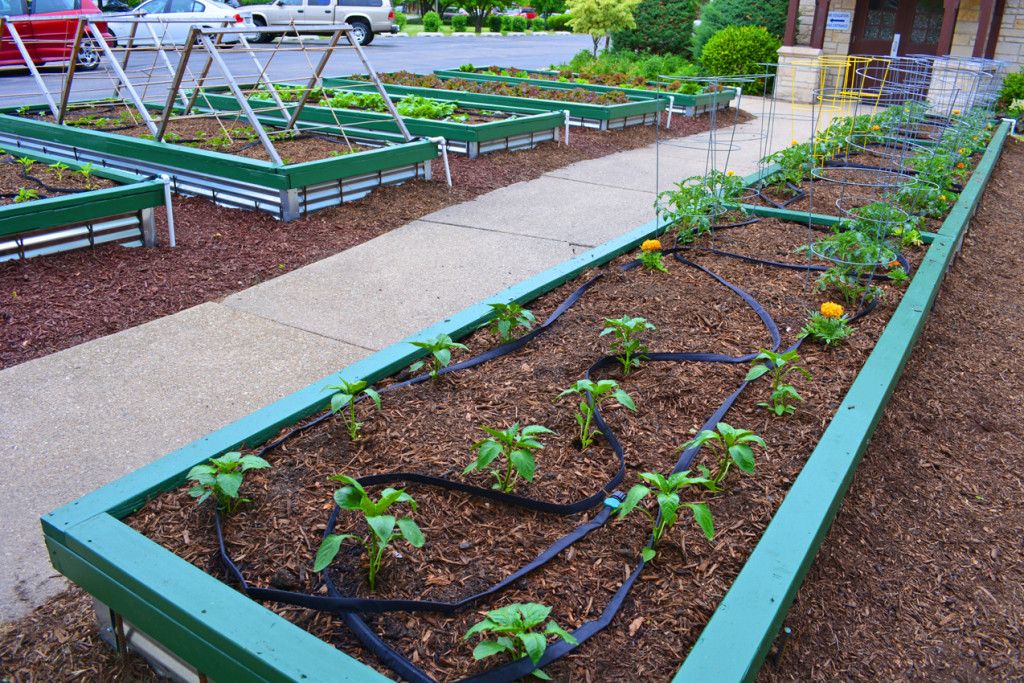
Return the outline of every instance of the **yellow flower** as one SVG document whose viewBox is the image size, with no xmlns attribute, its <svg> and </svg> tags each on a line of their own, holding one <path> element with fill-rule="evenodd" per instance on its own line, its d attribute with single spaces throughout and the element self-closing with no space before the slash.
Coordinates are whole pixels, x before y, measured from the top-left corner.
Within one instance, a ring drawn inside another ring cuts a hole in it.
<svg viewBox="0 0 1024 683">
<path fill-rule="evenodd" d="M 942 201 L 946 201 L 946 195 L 943 194 L 939 196 Z"/>
<path fill-rule="evenodd" d="M 793 140 L 792 143 L 793 146 L 795 146 L 799 145 L 799 142 L 797 140 Z"/>
<path fill-rule="evenodd" d="M 821 315 L 826 318 L 838 318 L 843 315 L 844 311 L 841 305 L 831 302 L 826 302 L 821 305 Z"/>
<path fill-rule="evenodd" d="M 878 125 L 873 125 L 872 128 L 873 131 L 877 131 L 880 130 L 880 126 Z"/>
<path fill-rule="evenodd" d="M 735 174 L 735 172 L 731 170 L 729 170 L 728 172 L 727 170 L 727 175 L 730 176 L 736 175 Z"/>
<path fill-rule="evenodd" d="M 641 249 L 646 252 L 656 251 L 661 249 L 661 244 L 659 240 L 654 239 L 650 239 L 644 241 L 641 246 Z"/>
<path fill-rule="evenodd" d="M 960 154 L 965 154 L 969 151 L 965 148 L 961 148 L 959 151 Z"/>
<path fill-rule="evenodd" d="M 953 114 L 956 115 L 958 115 L 962 112 L 958 109 L 954 109 L 956 110 L 953 110 Z"/>
</svg>

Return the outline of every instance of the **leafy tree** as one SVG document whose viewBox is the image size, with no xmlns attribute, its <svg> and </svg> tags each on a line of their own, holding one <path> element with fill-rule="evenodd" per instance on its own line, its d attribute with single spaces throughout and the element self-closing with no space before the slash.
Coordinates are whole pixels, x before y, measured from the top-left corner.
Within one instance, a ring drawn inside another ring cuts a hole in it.
<svg viewBox="0 0 1024 683">
<path fill-rule="evenodd" d="M 594 45 L 593 53 L 596 57 L 601 37 L 606 38 L 607 49 L 611 32 L 620 29 L 636 27 L 632 12 L 641 0 L 567 0 L 567 6 L 572 16 L 569 23 L 575 33 L 586 33 L 591 35 Z"/>
<path fill-rule="evenodd" d="M 481 34 L 484 23 L 486 17 L 492 13 L 506 9 L 509 5 L 511 1 L 501 0 L 454 0 L 452 5 L 468 12 L 470 21 L 473 23 L 474 29 L 476 34 Z"/>
<path fill-rule="evenodd" d="M 534 0 L 533 5 L 538 15 L 546 19 L 551 15 L 563 13 L 565 8 L 565 0 Z"/>
<path fill-rule="evenodd" d="M 636 24 L 635 28 L 615 31 L 612 36 L 614 49 L 657 54 L 674 54 L 689 58 L 691 51 L 691 41 L 693 33 L 693 21 L 697 18 L 700 8 L 699 0 L 641 0 L 633 14 Z"/>
</svg>

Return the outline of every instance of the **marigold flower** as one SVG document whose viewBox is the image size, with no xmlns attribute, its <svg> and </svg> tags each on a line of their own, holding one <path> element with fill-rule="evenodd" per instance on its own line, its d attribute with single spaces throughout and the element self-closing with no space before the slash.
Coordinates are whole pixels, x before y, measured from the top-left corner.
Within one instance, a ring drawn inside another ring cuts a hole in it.
<svg viewBox="0 0 1024 683">
<path fill-rule="evenodd" d="M 959 151 L 960 154 L 964 154 L 968 153 L 968 150 L 965 148 L 961 148 Z"/>
<path fill-rule="evenodd" d="M 795 146 L 799 145 L 799 142 L 796 140 L 792 140 L 792 145 Z"/>
<path fill-rule="evenodd" d="M 871 129 L 874 131 L 876 131 L 880 130 L 880 126 L 878 125 L 873 125 Z"/>
<path fill-rule="evenodd" d="M 660 250 L 662 245 L 659 240 L 654 239 L 650 239 L 644 241 L 641 246 L 642 251 L 648 252 L 653 251 Z"/>
<path fill-rule="evenodd" d="M 942 201 L 946 201 L 946 195 L 943 194 L 939 196 Z"/>
<path fill-rule="evenodd" d="M 728 172 L 727 170 L 727 175 L 730 176 L 736 175 L 735 174 L 735 172 L 731 170 L 729 170 Z"/>
<path fill-rule="evenodd" d="M 899 260 L 895 260 L 891 262 L 888 265 L 889 268 L 894 268 L 900 266 Z"/>
<path fill-rule="evenodd" d="M 965 164 L 962 162 L 961 162 L 957 164 L 957 168 L 961 169 L 965 168 Z"/>
<path fill-rule="evenodd" d="M 958 115 L 962 112 L 958 109 L 954 109 L 956 110 L 953 110 L 953 114 L 956 115 Z"/>
<path fill-rule="evenodd" d="M 826 302 L 821 305 L 821 315 L 826 318 L 838 318 L 842 316 L 844 312 L 843 308 L 841 305 L 831 302 Z"/>
</svg>

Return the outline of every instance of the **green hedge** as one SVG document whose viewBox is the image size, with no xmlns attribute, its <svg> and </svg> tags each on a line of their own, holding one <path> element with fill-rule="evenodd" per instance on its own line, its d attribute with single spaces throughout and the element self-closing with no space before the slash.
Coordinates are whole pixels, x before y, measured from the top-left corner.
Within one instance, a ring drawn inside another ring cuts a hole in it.
<svg viewBox="0 0 1024 683">
<path fill-rule="evenodd" d="M 781 44 L 779 39 L 760 26 L 732 26 L 715 33 L 705 46 L 700 60 L 705 73 L 710 76 L 726 76 L 774 73 L 775 68 L 762 66 L 763 63 L 777 63 L 778 57 L 777 51 Z M 760 89 L 765 86 L 764 79 L 759 79 L 754 85 Z"/>
<path fill-rule="evenodd" d="M 643 52 L 657 54 L 675 54 L 688 59 L 691 55 L 693 31 L 693 22 L 697 17 L 700 7 L 698 0 L 642 0 L 633 13 L 636 27 L 613 32 L 613 47 L 617 51 Z"/>
<path fill-rule="evenodd" d="M 442 21 L 440 16 L 437 12 L 431 11 L 423 15 L 423 24 L 425 32 L 437 32 L 441 29 Z"/>
<path fill-rule="evenodd" d="M 714 34 L 728 27 L 757 26 L 765 27 L 768 32 L 781 40 L 785 31 L 788 9 L 788 0 L 760 0 L 756 2 L 749 0 L 713 0 L 700 11 L 701 24 L 694 29 L 692 41 L 692 56 L 696 59 L 700 58 L 705 45 Z"/>
<path fill-rule="evenodd" d="M 571 19 L 571 15 L 563 14 L 558 15 L 554 15 L 548 18 L 547 23 L 547 29 L 554 31 L 568 31 L 572 29 L 568 25 L 569 20 Z"/>
</svg>

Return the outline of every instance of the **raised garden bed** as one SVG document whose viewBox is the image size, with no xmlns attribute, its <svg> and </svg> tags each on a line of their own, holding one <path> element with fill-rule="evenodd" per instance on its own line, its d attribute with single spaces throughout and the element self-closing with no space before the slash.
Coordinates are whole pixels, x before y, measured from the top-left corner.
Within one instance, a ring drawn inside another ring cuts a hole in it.
<svg viewBox="0 0 1024 683">
<path fill-rule="evenodd" d="M 667 107 L 667 100 L 648 99 L 632 100 L 620 91 L 603 93 L 569 88 L 541 88 L 530 85 L 517 85 L 484 79 L 442 78 L 432 74 L 415 74 L 407 72 L 379 74 L 388 92 L 395 94 L 420 94 L 438 99 L 450 99 L 469 104 L 486 107 L 492 105 L 516 106 L 547 111 L 568 111 L 570 125 L 608 130 L 637 125 L 653 125 L 657 123 L 658 113 Z M 354 76 L 346 79 L 324 78 L 325 85 L 348 88 L 354 85 L 366 85 L 365 81 Z"/>
<path fill-rule="evenodd" d="M 527 149 L 545 141 L 557 139 L 558 129 L 565 124 L 565 114 L 561 111 L 543 112 L 532 109 L 507 105 L 492 105 L 486 108 L 462 106 L 453 114 L 467 117 L 468 121 L 440 120 L 402 116 L 411 135 L 425 137 L 443 137 L 448 149 L 474 158 L 480 154 L 505 149 Z M 381 131 L 398 134 L 398 125 L 389 114 L 374 111 L 341 109 L 328 106 L 321 100 L 305 104 L 299 118 L 301 122 L 335 127 L 342 126 L 347 131 L 358 135 L 358 131 Z M 241 109 L 234 97 L 225 89 L 205 89 L 203 97 L 204 102 L 223 111 L 236 111 Z M 267 120 L 282 120 L 283 115 L 276 110 L 260 110 L 259 115 Z M 295 105 L 285 101 L 285 108 L 289 115 L 294 111 Z M 248 92 L 251 86 L 240 86 Z M 334 90 L 327 88 L 328 93 L 333 94 Z"/>
<path fill-rule="evenodd" d="M 401 183 L 414 178 L 430 178 L 431 162 L 438 154 L 438 144 L 428 140 L 404 142 L 385 133 L 366 133 L 352 141 L 367 148 L 357 153 L 292 164 L 281 164 L 229 154 L 95 130 L 81 129 L 16 115 L 12 108 L 0 112 L 0 143 L 11 149 L 35 151 L 61 156 L 142 175 L 168 174 L 172 179 L 174 191 L 182 194 L 206 196 L 223 205 L 269 212 L 285 222 L 316 210 L 360 198 L 376 187 Z"/>
<path fill-rule="evenodd" d="M 677 675 L 676 680 L 747 680 L 753 677 L 831 519 L 924 320 L 1007 132 L 1003 125 L 960 200 L 935 239 L 857 379 L 838 405 L 848 379 L 884 323 L 880 310 L 865 318 L 852 346 L 830 355 L 803 348 L 825 404 L 811 407 L 797 423 L 768 419 L 756 406 L 756 385 L 736 402 L 735 415 L 783 432 L 769 435 L 770 457 L 758 460 L 758 477 L 732 480 L 729 495 L 710 497 L 723 547 L 738 549 L 721 557 L 686 527 L 684 548 L 678 546 L 678 531 L 644 572 L 634 602 L 654 599 L 657 605 L 633 604 L 638 611 L 621 614 L 615 626 L 632 654 L 616 663 L 633 671 L 639 662 L 651 662 L 650 676 L 662 680 L 667 652 L 686 653 L 686 641 L 675 638 L 664 648 L 637 650 L 670 629 L 663 619 L 666 596 L 679 594 L 693 610 L 691 628 L 699 630 L 700 615 L 714 609 L 712 594 L 730 585 L 722 575 L 739 568 L 744 558 L 735 543 L 762 520 L 773 519 Z M 217 679 L 278 680 L 378 680 L 372 672 L 287 623 L 116 521 L 145 500 L 180 484 L 190 467 L 242 443 L 257 444 L 325 404 L 324 380 L 43 518 L 47 541 L 55 566 L 142 629 Z M 653 361 L 622 383 L 635 381 L 641 414 L 634 423 L 622 408 L 608 412 L 609 422 L 626 447 L 630 471 L 667 470 L 676 457 L 670 454 L 707 416 L 700 365 L 694 362 L 678 378 L 679 363 Z M 572 606 L 574 597 L 606 596 L 633 566 L 644 535 L 630 523 L 603 527 L 614 540 L 587 546 L 575 563 L 605 567 L 605 585 L 587 590 L 563 585 L 568 558 L 511 589 L 518 598 L 545 582 L 567 611 L 562 624 L 573 626 L 602 607 Z M 746 306 L 729 294 L 686 325 L 661 325 L 651 350 L 717 351 L 735 356 L 771 338 Z M 580 465 L 570 443 L 556 443 L 539 460 L 552 470 L 527 491 L 564 500 L 580 489 L 590 491 L 586 468 L 597 467 L 597 486 L 607 478 L 607 445 L 599 439 L 599 448 Z M 590 266 L 609 261 L 663 227 L 655 222 L 494 298 L 528 302 Z M 531 421 L 555 413 L 543 384 L 561 385 L 563 377 L 536 374 L 545 367 L 526 346 L 508 370 L 546 398 L 542 401 L 509 400 Z M 622 293 L 669 318 L 672 307 L 655 274 L 634 270 L 608 273 L 602 281 L 626 287 L 608 292 L 614 302 Z M 401 343 L 347 369 L 345 377 L 377 381 L 406 366 L 418 351 Z M 783 276 L 751 281 L 747 288 L 784 324 L 790 321 L 775 310 L 809 303 L 798 288 L 786 295 Z M 490 317 L 481 304 L 416 336 L 423 339 L 442 331 L 459 337 Z M 436 392 L 463 391 L 489 364 L 463 376 L 457 373 L 417 388 L 442 409 Z M 406 430 L 408 420 L 388 422 L 371 410 L 360 416 L 373 431 L 366 448 L 378 446 L 386 432 Z M 673 404 L 689 406 L 688 416 L 665 433 L 666 414 L 656 410 L 659 391 Z M 550 669 L 584 667 L 609 644 L 600 635 L 579 651 L 587 658 L 564 660 Z M 746 371 L 746 362 L 730 366 L 709 365 L 705 374 L 733 387 Z M 576 334 L 565 342 L 586 347 L 587 361 L 563 372 L 577 378 L 605 346 Z M 687 287 L 706 295 L 709 283 L 697 272 L 671 262 L 669 277 L 688 279 Z M 704 252 L 698 256 L 705 266 L 745 278 L 733 260 Z M 545 523 L 529 515 L 515 522 L 525 542 L 533 543 Z M 707 595 L 674 590 L 693 573 L 707 577 Z M 325 462 L 321 490 L 305 490 L 323 516 L 330 491 Z M 476 413 L 453 430 L 472 432 L 478 418 L 501 400 L 465 408 Z M 806 464 L 788 459 L 805 438 L 818 443 Z M 590 315 L 595 338 L 605 316 L 618 314 L 598 305 Z M 572 436 L 570 410 L 553 425 L 568 442 Z M 258 584 L 260 571 L 232 545 L 232 553 Z M 256 487 L 247 491 L 259 508 L 271 491 Z M 748 246 L 747 229 L 720 235 Z M 821 412 L 836 415 L 818 441 Z M 544 311 L 563 297 L 552 294 L 535 304 Z M 346 440 L 328 433 L 333 458 Z M 369 454 L 362 446 L 348 451 L 343 463 Z M 480 551 L 458 547 L 445 557 L 461 565 L 460 553 Z M 276 467 L 291 470 L 283 460 L 296 454 L 287 444 Z M 586 294 L 567 316 L 588 312 Z M 411 550 L 404 564 L 424 562 L 427 557 Z M 446 661 L 450 653 L 430 644 L 428 652 Z M 750 506 L 760 513 L 733 517 L 730 512 Z M 461 471 L 468 453 L 449 453 Z M 499 536 L 506 537 L 510 518 L 500 516 Z M 561 322 L 535 341 L 561 334 Z M 757 256 L 773 257 L 775 238 Z M 416 440 L 416 449 L 431 448 L 429 440 Z M 779 325 L 786 342 L 795 333 Z M 399 570 L 386 578 L 400 584 Z M 804 312 L 790 313 L 796 323 Z M 668 396 L 681 387 L 684 396 Z"/>
<path fill-rule="evenodd" d="M 632 100 L 659 99 L 667 100 L 669 111 L 687 116 L 696 116 L 709 111 L 727 109 L 737 96 L 736 88 L 714 88 L 708 92 L 687 93 L 678 91 L 683 85 L 683 81 L 647 81 L 641 78 L 633 79 L 624 78 L 619 84 L 592 83 L 590 75 L 564 72 L 493 67 L 488 67 L 469 72 L 461 70 L 434 70 L 435 74 L 442 78 L 461 78 L 473 80 L 494 81 L 515 84 L 527 84 L 543 88 L 564 89 L 582 89 L 598 93 L 622 92 Z"/>
<path fill-rule="evenodd" d="M 128 246 L 155 246 L 157 241 L 153 215 L 154 208 L 166 204 L 165 182 L 106 168 L 95 168 L 76 161 L 21 149 L 9 154 L 0 147 L 0 156 L 10 159 L 32 159 L 34 163 L 3 162 L 6 176 L 12 176 L 9 196 L 0 207 L 0 260 L 23 258 L 112 242 Z M 23 172 L 31 178 L 21 177 Z"/>
</svg>

